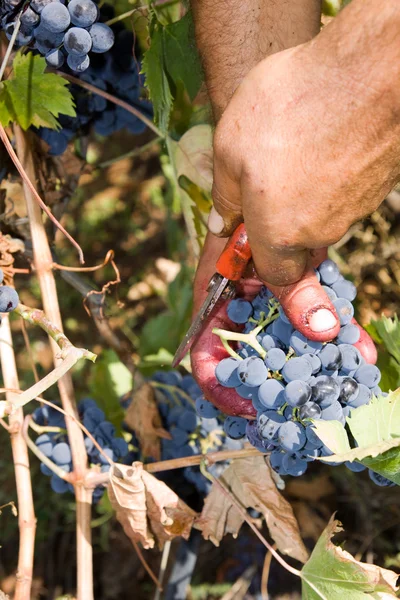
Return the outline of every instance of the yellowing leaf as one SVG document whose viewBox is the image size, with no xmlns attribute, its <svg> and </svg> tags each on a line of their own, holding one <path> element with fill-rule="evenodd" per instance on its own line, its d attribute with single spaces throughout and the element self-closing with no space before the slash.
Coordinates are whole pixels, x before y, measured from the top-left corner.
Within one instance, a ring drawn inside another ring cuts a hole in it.
<svg viewBox="0 0 400 600">
<path fill-rule="evenodd" d="M 351 411 L 351 415 L 347 420 L 350 430 L 358 446 L 352 449 L 344 429 L 338 422 L 334 421 L 327 422 L 314 420 L 313 426 L 320 439 L 335 453 L 331 456 L 320 458 L 325 462 L 358 461 L 400 486 L 400 388 L 394 392 L 390 393 L 387 397 L 373 398 L 369 404 Z"/>
<path fill-rule="evenodd" d="M 363 563 L 355 560 L 351 554 L 332 543 L 332 536 L 343 530 L 338 522 L 332 518 L 317 543 L 309 559 L 301 571 L 302 583 L 302 600 L 352 600 L 395 599 L 397 588 L 396 583 L 398 575 L 392 571 L 370 564 Z"/>
<path fill-rule="evenodd" d="M 26 131 L 32 124 L 36 127 L 46 127 L 55 129 L 59 127 L 57 118 L 60 114 L 75 116 L 73 100 L 67 86 L 68 82 L 60 76 L 52 73 L 45 73 L 46 63 L 44 58 L 29 52 L 25 54 L 17 53 L 13 63 L 13 74 L 11 78 L 0 84 L 0 121 L 4 127 L 11 122 L 16 122 Z"/>
<path fill-rule="evenodd" d="M 108 493 L 111 504 L 116 513 L 116 517 L 123 527 L 126 534 L 132 541 L 141 542 L 144 548 L 153 548 L 156 540 L 161 549 L 165 541 L 181 536 L 188 540 L 196 513 L 191 509 L 166 485 L 144 470 L 142 463 L 136 462 L 131 466 L 114 464 L 110 472 L 110 479 L 108 487 Z"/>
<path fill-rule="evenodd" d="M 233 460 L 230 466 L 223 473 L 222 479 L 233 495 L 244 508 L 253 508 L 264 515 L 270 534 L 280 551 L 302 562 L 307 560 L 308 554 L 300 535 L 298 525 L 289 502 L 279 492 L 272 476 L 272 470 L 262 455 Z M 224 535 L 230 533 L 236 537 L 243 522 L 242 517 L 234 505 L 221 491 L 219 487 L 214 484 L 205 501 L 204 507 L 200 517 L 196 520 L 195 527 L 201 530 L 205 539 L 209 539 L 217 546 Z"/>
</svg>

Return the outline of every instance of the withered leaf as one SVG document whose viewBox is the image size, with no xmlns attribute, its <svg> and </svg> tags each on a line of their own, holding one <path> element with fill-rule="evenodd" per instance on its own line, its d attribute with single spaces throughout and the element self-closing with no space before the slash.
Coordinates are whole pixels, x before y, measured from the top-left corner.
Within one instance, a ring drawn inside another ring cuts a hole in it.
<svg viewBox="0 0 400 600">
<path fill-rule="evenodd" d="M 261 455 L 234 459 L 221 478 L 235 498 L 241 503 L 244 508 L 252 508 L 260 512 L 264 515 L 270 534 L 280 551 L 304 563 L 308 559 L 308 554 L 300 536 L 299 527 L 292 510 L 290 503 L 284 498 L 276 487 L 268 461 Z M 243 519 L 234 505 L 221 491 L 219 487 L 213 484 L 211 491 L 207 497 L 201 514 L 196 521 L 194 526 L 202 531 L 204 539 L 210 539 L 217 546 L 225 534 L 230 533 L 236 537 L 243 522 Z"/>
<path fill-rule="evenodd" d="M 152 458 L 158 462 L 161 458 L 160 438 L 171 439 L 170 434 L 163 428 L 155 397 L 154 391 L 150 384 L 144 383 L 141 387 L 133 392 L 132 401 L 127 410 L 125 416 L 125 421 L 130 428 L 135 432 L 141 447 L 144 456 Z"/>
<path fill-rule="evenodd" d="M 111 468 L 108 493 L 111 504 L 116 512 L 116 516 L 128 537 L 135 542 L 141 542 L 144 548 L 153 548 L 156 540 L 161 549 L 165 542 L 179 536 L 188 538 L 196 515 L 168 486 L 143 470 L 143 463 L 135 462 L 132 466 L 116 464 Z"/>
</svg>

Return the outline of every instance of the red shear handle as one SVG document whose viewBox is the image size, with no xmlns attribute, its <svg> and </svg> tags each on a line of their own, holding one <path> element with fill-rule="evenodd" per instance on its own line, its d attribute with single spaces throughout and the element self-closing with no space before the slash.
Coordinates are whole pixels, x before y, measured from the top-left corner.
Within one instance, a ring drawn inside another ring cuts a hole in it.
<svg viewBox="0 0 400 600">
<path fill-rule="evenodd" d="M 216 265 L 216 271 L 229 280 L 237 281 L 241 279 L 252 256 L 246 230 L 244 224 L 239 225 L 230 238 L 225 248 L 219 258 Z"/>
</svg>

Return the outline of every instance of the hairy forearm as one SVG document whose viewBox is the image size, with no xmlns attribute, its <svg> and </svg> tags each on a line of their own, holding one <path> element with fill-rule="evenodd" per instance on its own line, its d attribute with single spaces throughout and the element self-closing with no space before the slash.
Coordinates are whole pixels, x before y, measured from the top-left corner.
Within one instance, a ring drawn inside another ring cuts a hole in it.
<svg viewBox="0 0 400 600">
<path fill-rule="evenodd" d="M 203 62 L 208 90 L 216 121 L 220 117 L 238 86 L 249 71 L 261 60 L 271 54 L 307 41 L 318 33 L 320 25 L 321 0 L 191 0 L 195 20 L 196 40 Z"/>
</svg>

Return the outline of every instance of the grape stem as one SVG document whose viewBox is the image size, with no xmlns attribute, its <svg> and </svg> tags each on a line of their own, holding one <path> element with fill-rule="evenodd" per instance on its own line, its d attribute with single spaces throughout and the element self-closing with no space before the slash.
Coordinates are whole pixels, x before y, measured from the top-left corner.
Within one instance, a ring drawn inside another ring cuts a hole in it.
<svg viewBox="0 0 400 600">
<path fill-rule="evenodd" d="M 268 314 L 252 331 L 246 334 L 244 333 L 230 331 L 220 328 L 213 328 L 212 333 L 213 333 L 219 336 L 224 347 L 231 356 L 237 359 L 242 360 L 240 356 L 230 347 L 228 341 L 236 341 L 244 343 L 252 347 L 264 360 L 267 355 L 266 351 L 257 340 L 257 335 L 267 326 L 276 319 L 280 315 L 277 311 L 277 302 L 271 302 Z"/>
</svg>

